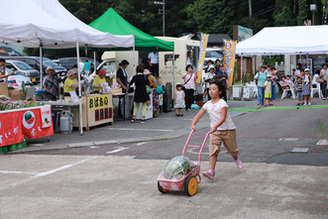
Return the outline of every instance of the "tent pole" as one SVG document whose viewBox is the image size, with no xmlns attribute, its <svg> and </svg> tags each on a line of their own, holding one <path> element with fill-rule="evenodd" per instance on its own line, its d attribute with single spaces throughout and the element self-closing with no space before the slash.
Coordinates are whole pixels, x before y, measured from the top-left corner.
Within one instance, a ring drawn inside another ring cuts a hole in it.
<svg viewBox="0 0 328 219">
<path fill-rule="evenodd" d="M 80 135 L 83 135 L 83 126 L 82 122 L 83 124 L 82 117 L 82 106 L 81 91 L 80 74 L 80 69 L 79 62 L 80 58 L 79 49 L 79 42 L 76 42 L 77 61 L 78 73 L 78 81 L 79 97 L 79 120 Z"/>
<path fill-rule="evenodd" d="M 135 58 L 135 51 L 136 53 L 135 49 L 135 45 L 133 45 L 133 75 L 137 74 L 136 73 L 136 64 L 135 60 L 136 56 Z"/>
<path fill-rule="evenodd" d="M 172 71 L 173 75 L 173 79 L 172 90 L 173 92 L 173 87 L 174 89 L 176 85 L 175 84 L 175 51 L 173 50 L 172 64 L 173 70 L 172 68 L 173 73 Z"/>
<path fill-rule="evenodd" d="M 241 82 L 242 84 L 243 74 L 243 57 L 241 54 Z"/>
<path fill-rule="evenodd" d="M 94 68 L 95 76 L 97 71 L 96 58 L 96 52 L 94 49 L 93 53 L 94 61 L 93 59 L 94 63 Z M 92 73 L 93 73 L 93 72 L 92 71 Z"/>
<path fill-rule="evenodd" d="M 307 68 L 309 68 L 308 63 L 308 54 L 306 54 L 306 64 Z"/>
<path fill-rule="evenodd" d="M 40 60 L 40 90 L 42 90 L 43 86 L 42 87 L 43 83 L 43 57 L 42 50 L 42 46 L 41 44 L 39 48 Z"/>
</svg>

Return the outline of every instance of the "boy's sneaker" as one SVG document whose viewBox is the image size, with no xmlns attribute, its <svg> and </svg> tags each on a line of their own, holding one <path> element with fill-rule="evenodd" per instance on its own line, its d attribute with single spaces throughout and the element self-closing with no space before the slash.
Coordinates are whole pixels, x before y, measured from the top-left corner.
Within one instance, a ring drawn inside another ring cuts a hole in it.
<svg viewBox="0 0 328 219">
<path fill-rule="evenodd" d="M 311 102 L 309 102 L 308 105 L 309 107 L 311 104 Z"/>
<path fill-rule="evenodd" d="M 307 106 L 307 103 L 305 103 L 302 105 Z"/>
<path fill-rule="evenodd" d="M 237 163 L 236 164 L 238 168 L 238 169 L 242 169 L 243 168 L 243 164 L 240 160 L 239 158 L 233 162 Z"/>
<path fill-rule="evenodd" d="M 215 175 L 215 174 L 214 170 L 211 170 L 211 169 L 207 171 L 203 171 L 202 175 L 203 173 L 203 177 L 204 176 L 211 180 L 213 180 Z"/>
</svg>

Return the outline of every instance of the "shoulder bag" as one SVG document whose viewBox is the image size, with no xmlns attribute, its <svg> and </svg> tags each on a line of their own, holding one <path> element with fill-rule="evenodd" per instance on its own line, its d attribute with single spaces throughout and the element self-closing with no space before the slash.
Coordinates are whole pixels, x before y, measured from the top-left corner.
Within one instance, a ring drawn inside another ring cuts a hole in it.
<svg viewBox="0 0 328 219">
<path fill-rule="evenodd" d="M 151 87 L 147 85 L 147 82 L 146 75 L 144 75 L 145 81 L 146 85 L 145 83 L 146 88 L 146 92 L 147 94 L 151 94 L 151 90 L 153 89 L 149 88 Z"/>
</svg>

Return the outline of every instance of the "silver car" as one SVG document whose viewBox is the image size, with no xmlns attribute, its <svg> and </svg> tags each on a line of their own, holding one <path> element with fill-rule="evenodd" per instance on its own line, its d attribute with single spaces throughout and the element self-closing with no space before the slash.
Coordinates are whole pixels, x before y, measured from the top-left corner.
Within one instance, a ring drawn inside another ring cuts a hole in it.
<svg viewBox="0 0 328 219">
<path fill-rule="evenodd" d="M 35 84 L 40 82 L 40 74 L 38 70 L 34 69 L 23 61 L 11 60 L 6 60 L 6 67 L 15 72 L 15 75 L 20 75 L 25 76 L 30 78 L 34 85 Z"/>
</svg>

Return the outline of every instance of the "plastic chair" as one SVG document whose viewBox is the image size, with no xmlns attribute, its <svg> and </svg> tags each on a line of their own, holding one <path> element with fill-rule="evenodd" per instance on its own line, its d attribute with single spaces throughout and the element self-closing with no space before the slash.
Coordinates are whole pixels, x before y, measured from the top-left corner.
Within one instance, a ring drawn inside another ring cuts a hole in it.
<svg viewBox="0 0 328 219">
<path fill-rule="evenodd" d="M 289 91 L 292 93 L 292 98 L 295 99 L 295 95 L 294 88 L 293 84 L 291 84 L 290 83 L 289 88 L 285 85 L 284 85 L 280 82 L 279 82 L 283 90 L 283 95 L 282 93 L 281 99 L 282 99 L 287 96 L 287 95 Z"/>
<path fill-rule="evenodd" d="M 322 92 L 321 94 L 320 84 L 318 83 L 312 83 L 311 96 L 312 99 L 314 94 L 314 93 L 318 93 L 319 98 L 322 98 Z M 312 85 L 317 85 L 315 87 Z"/>
</svg>

